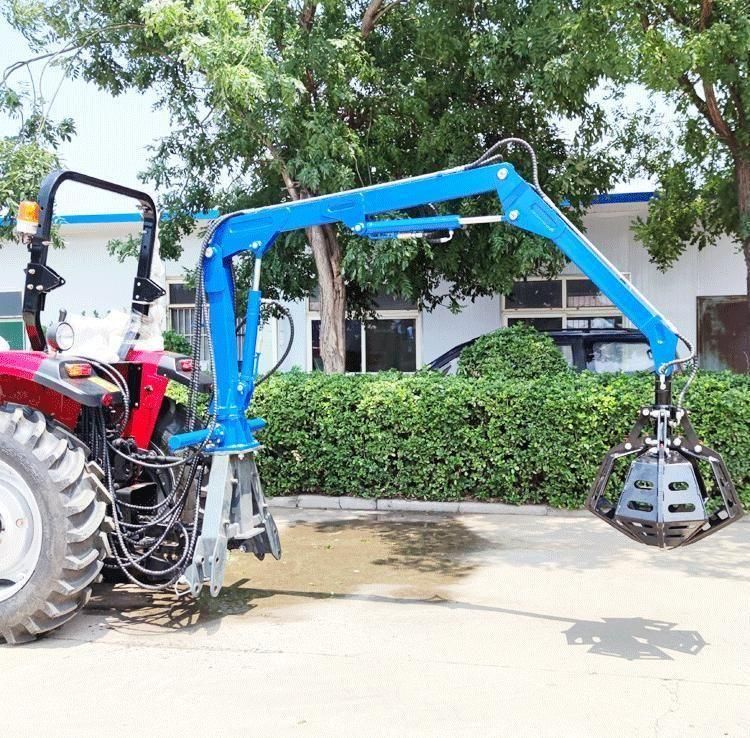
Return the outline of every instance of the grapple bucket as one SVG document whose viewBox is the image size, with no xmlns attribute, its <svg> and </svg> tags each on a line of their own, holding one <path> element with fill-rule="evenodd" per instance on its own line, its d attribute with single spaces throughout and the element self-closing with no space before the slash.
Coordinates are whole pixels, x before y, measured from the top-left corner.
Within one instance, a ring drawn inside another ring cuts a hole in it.
<svg viewBox="0 0 750 738">
<path fill-rule="evenodd" d="M 661 459 L 656 455 L 647 453 L 632 462 L 625 485 L 615 511 L 614 519 L 634 537 L 646 544 L 667 548 L 682 544 L 709 522 L 701 489 L 702 485 L 691 462 L 675 454 Z"/>
<path fill-rule="evenodd" d="M 661 548 L 672 548 L 695 542 L 740 518 L 743 511 L 727 469 L 720 455 L 699 441 L 685 411 L 668 405 L 643 408 L 638 420 L 625 441 L 607 454 L 589 494 L 586 505 L 591 512 L 636 541 Z M 608 490 L 617 459 L 634 455 L 621 492 L 616 497 Z M 711 479 L 703 479 L 700 463 L 711 472 Z"/>
</svg>

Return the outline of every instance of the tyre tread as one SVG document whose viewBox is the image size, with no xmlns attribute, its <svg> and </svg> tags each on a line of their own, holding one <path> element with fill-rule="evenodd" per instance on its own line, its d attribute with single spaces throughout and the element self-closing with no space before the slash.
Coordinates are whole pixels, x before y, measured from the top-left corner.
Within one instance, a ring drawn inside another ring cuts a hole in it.
<svg viewBox="0 0 750 738">
<path fill-rule="evenodd" d="M 51 423 L 37 410 L 10 405 L 0 405 L 0 433 L 9 437 L 29 452 L 45 469 L 62 500 L 66 526 L 65 534 L 66 550 L 57 576 L 47 582 L 34 611 L 19 616 L 21 622 L 0 622 L 0 640 L 15 645 L 28 642 L 40 635 L 59 628 L 75 616 L 89 600 L 92 585 L 100 576 L 106 549 L 106 536 L 102 533 L 107 504 L 106 490 L 96 475 L 97 467 L 88 463 L 82 447 L 71 443 L 69 436 Z"/>
</svg>

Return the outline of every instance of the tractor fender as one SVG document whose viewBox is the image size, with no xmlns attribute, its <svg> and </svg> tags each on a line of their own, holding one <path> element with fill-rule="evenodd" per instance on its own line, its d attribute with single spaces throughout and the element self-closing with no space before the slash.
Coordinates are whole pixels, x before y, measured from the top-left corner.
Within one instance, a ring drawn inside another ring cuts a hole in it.
<svg viewBox="0 0 750 738">
<path fill-rule="evenodd" d="M 9 351 L 0 353 L 0 402 L 14 403 L 36 408 L 49 417 L 57 420 L 71 429 L 76 425 L 81 406 L 96 407 L 122 401 L 119 389 L 113 384 L 96 376 L 75 378 L 69 377 L 66 371 L 66 365 L 80 363 L 80 360 L 51 356 L 41 352 Z"/>
<path fill-rule="evenodd" d="M 131 350 L 128 355 L 128 361 L 144 364 L 155 364 L 157 374 L 182 385 L 186 386 L 190 385 L 193 371 L 191 358 L 174 352 L 164 351 L 139 351 Z M 210 373 L 203 371 L 199 371 L 198 390 L 204 393 L 209 393 L 213 387 Z"/>
</svg>

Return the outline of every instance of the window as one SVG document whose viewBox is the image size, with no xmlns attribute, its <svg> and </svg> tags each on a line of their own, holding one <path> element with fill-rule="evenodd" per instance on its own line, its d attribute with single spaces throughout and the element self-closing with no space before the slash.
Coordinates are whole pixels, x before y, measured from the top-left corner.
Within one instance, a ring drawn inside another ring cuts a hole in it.
<svg viewBox="0 0 750 738">
<path fill-rule="evenodd" d="M 375 319 L 362 322 L 353 320 L 346 320 L 346 349 L 345 371 L 350 372 L 373 372 L 392 369 L 407 372 L 415 372 L 418 366 L 417 349 L 418 345 L 417 334 L 418 317 L 385 317 L 380 312 Z M 311 330 L 311 369 L 322 370 L 323 366 L 320 348 L 320 318 L 314 317 L 310 320 Z"/>
<path fill-rule="evenodd" d="M 23 321 L 21 317 L 22 309 L 22 292 L 0 292 L 0 336 L 9 344 L 11 349 L 25 349 L 25 331 Z"/>
<path fill-rule="evenodd" d="M 591 280 L 581 276 L 564 276 L 554 280 L 532 279 L 515 282 L 511 294 L 503 298 L 502 316 L 504 325 L 509 326 L 519 323 L 529 324 L 541 331 L 573 329 L 621 328 L 627 326 L 624 317 Z"/>
<path fill-rule="evenodd" d="M 345 367 L 346 372 L 373 372 L 392 369 L 413 373 L 420 365 L 420 346 L 419 333 L 421 329 L 419 315 L 416 303 L 382 294 L 375 299 L 377 311 L 374 318 L 364 321 L 346 320 Z M 322 371 L 323 365 L 320 349 L 320 335 L 319 298 L 315 292 L 309 299 L 309 369 Z"/>
<path fill-rule="evenodd" d="M 416 356 L 416 318 L 409 319 L 379 319 L 365 323 L 365 371 L 377 371 L 391 369 L 408 372 L 415 371 L 417 367 Z"/>
<path fill-rule="evenodd" d="M 373 301 L 376 310 L 381 311 L 404 311 L 417 312 L 417 304 L 413 301 L 389 295 L 381 294 L 376 297 Z M 308 307 L 310 312 L 315 313 L 319 313 L 320 309 L 320 299 L 317 285 L 308 299 Z"/>
<path fill-rule="evenodd" d="M 181 335 L 190 341 L 192 337 L 194 314 L 195 290 L 182 281 L 170 281 L 168 285 L 169 309 L 169 329 Z"/>
<path fill-rule="evenodd" d="M 168 286 L 169 307 L 168 314 L 168 325 L 169 329 L 183 336 L 188 342 L 192 342 L 193 321 L 195 312 L 194 304 L 195 298 L 195 289 L 180 280 L 170 280 Z M 261 327 L 258 335 L 257 350 L 260 354 L 260 360 L 256 369 L 260 375 L 266 372 L 277 362 L 279 355 L 279 321 L 274 317 L 270 317 Z M 242 362 L 245 335 L 244 322 L 237 332 L 237 352 L 238 360 Z M 203 360 L 208 360 L 208 339 L 204 337 L 201 356 Z"/>
<path fill-rule="evenodd" d="M 361 372 L 362 364 L 362 324 L 358 321 L 346 320 L 345 349 L 345 367 L 347 372 Z M 312 359 L 312 369 L 317 370 L 323 370 L 323 365 L 320 348 L 320 319 L 311 321 L 312 339 L 311 343 Z"/>
<path fill-rule="evenodd" d="M 195 313 L 194 303 L 195 299 L 195 289 L 182 281 L 168 281 L 168 290 L 169 305 L 168 310 L 168 329 L 182 336 L 192 345 L 193 331 L 193 324 Z M 201 360 L 208 360 L 208 341 L 205 336 L 201 349 Z"/>
<path fill-rule="evenodd" d="M 561 281 L 564 283 L 566 295 L 566 306 L 569 308 L 587 308 L 612 307 L 613 303 L 607 298 L 591 280 L 584 278 L 568 278 Z"/>
<path fill-rule="evenodd" d="M 562 330 L 563 325 L 563 321 L 562 317 L 507 317 L 507 326 L 511 326 L 517 324 L 524 324 L 529 325 L 540 331 Z"/>
<path fill-rule="evenodd" d="M 632 372 L 649 370 L 653 368 L 653 361 L 648 343 L 597 342 L 593 344 L 591 356 L 588 356 L 586 368 L 595 372 Z"/>
<path fill-rule="evenodd" d="M 595 329 L 600 329 L 623 328 L 623 316 L 617 315 L 618 316 L 600 317 L 568 317 L 566 323 L 568 328 L 584 329 L 588 330 Z"/>
<path fill-rule="evenodd" d="M 563 280 L 528 280 L 515 282 L 512 292 L 506 299 L 506 309 L 542 309 L 563 308 Z"/>
</svg>

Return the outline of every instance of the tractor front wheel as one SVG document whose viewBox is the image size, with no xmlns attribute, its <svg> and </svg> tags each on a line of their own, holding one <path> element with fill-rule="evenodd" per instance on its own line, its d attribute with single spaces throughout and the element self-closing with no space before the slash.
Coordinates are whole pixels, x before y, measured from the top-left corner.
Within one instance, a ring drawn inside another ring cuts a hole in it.
<svg viewBox="0 0 750 738">
<path fill-rule="evenodd" d="M 88 467 L 85 448 L 63 430 L 53 425 L 38 410 L 3 404 L 0 408 L 0 641 L 16 644 L 28 641 L 43 633 L 56 629 L 72 618 L 88 601 L 92 584 L 100 574 L 105 547 L 105 537 L 102 531 L 106 510 L 106 493 L 94 470 Z"/>
</svg>

